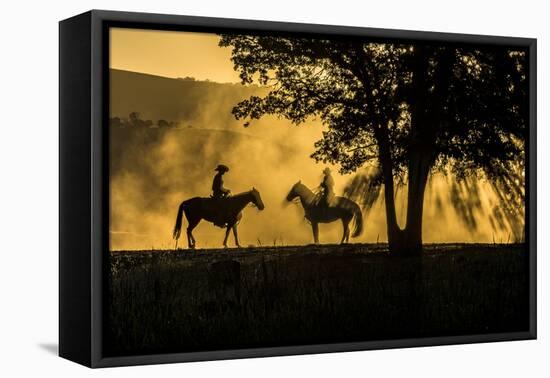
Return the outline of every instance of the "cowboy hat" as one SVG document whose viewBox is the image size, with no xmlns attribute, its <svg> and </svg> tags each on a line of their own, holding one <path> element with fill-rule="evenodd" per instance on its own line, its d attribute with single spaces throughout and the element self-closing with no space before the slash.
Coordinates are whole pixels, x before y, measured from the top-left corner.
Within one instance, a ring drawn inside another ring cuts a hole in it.
<svg viewBox="0 0 550 378">
<path fill-rule="evenodd" d="M 228 172 L 229 170 L 229 168 L 225 165 L 222 164 L 218 165 L 215 169 L 215 171 L 222 172 Z"/>
</svg>

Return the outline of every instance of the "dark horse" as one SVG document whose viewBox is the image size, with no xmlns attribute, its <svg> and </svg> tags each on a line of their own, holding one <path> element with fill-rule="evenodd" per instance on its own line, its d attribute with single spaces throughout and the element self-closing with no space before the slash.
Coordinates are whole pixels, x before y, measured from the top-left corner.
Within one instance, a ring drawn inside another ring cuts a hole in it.
<svg viewBox="0 0 550 378">
<path fill-rule="evenodd" d="M 259 210 L 264 210 L 264 205 L 259 192 L 254 187 L 252 190 L 226 198 L 220 199 L 195 197 L 184 201 L 180 204 L 173 233 L 173 237 L 176 241 L 176 246 L 181 233 L 183 212 L 184 212 L 189 223 L 187 230 L 187 235 L 189 248 L 195 249 L 195 240 L 191 232 L 199 223 L 203 219 L 216 224 L 223 224 L 226 228 L 226 232 L 223 244 L 227 248 L 227 241 L 230 229 L 233 230 L 236 245 L 240 247 L 238 239 L 237 229 L 237 225 L 242 217 L 242 210 L 250 203 L 254 204 Z"/>
<path fill-rule="evenodd" d="M 356 237 L 360 235 L 362 231 L 363 225 L 362 213 L 360 207 L 353 201 L 343 197 L 335 197 L 330 203 L 328 207 L 319 204 L 315 194 L 299 181 L 291 189 L 287 196 L 289 202 L 298 196 L 305 211 L 305 218 L 311 222 L 315 244 L 319 243 L 319 234 L 318 223 L 330 223 L 335 221 L 341 219 L 344 231 L 341 243 L 348 243 L 350 232 L 349 224 L 353 218 L 354 222 L 354 228 L 352 237 Z"/>
</svg>

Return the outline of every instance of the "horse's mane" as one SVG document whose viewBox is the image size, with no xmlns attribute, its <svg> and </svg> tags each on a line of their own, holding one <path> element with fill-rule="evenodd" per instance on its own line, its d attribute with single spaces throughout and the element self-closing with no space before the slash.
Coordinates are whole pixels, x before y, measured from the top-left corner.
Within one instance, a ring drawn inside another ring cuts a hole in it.
<svg viewBox="0 0 550 378">
<path fill-rule="evenodd" d="M 295 190 L 296 189 L 298 189 L 306 191 L 307 194 L 313 194 L 315 193 L 304 184 L 300 181 L 294 185 Z"/>
</svg>

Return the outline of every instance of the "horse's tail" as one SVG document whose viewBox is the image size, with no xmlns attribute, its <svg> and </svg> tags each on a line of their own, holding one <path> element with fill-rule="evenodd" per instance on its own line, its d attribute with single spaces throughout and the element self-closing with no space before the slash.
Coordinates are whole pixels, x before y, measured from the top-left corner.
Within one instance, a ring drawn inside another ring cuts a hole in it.
<svg viewBox="0 0 550 378">
<path fill-rule="evenodd" d="M 186 203 L 186 201 L 183 201 L 180 205 L 178 211 L 176 219 L 176 221 L 173 232 L 173 239 L 178 240 L 181 234 L 181 230 L 183 221 L 183 214 Z"/>
<path fill-rule="evenodd" d="M 351 236 L 353 237 L 357 237 L 362 233 L 363 229 L 363 218 L 362 213 L 360 207 L 356 204 L 354 203 L 353 209 L 354 221 L 354 228 L 353 232 Z"/>
</svg>

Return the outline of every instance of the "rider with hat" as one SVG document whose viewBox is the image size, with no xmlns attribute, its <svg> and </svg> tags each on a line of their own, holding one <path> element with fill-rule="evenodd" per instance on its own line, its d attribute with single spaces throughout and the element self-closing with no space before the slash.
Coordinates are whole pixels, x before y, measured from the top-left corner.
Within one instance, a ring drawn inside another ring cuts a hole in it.
<svg viewBox="0 0 550 378">
<path fill-rule="evenodd" d="M 217 198 L 224 198 L 230 195 L 230 190 L 224 187 L 223 182 L 223 177 L 222 179 L 223 174 L 229 171 L 229 168 L 225 165 L 221 164 L 216 167 L 215 171 L 219 172 L 214 176 L 212 187 L 212 193 L 213 191 L 212 197 Z"/>
<path fill-rule="evenodd" d="M 232 191 L 224 187 L 222 176 L 230 170 L 226 165 L 220 164 L 214 170 L 218 172 L 214 177 L 212 185 L 212 198 L 216 201 L 218 209 L 217 213 L 216 218 L 213 223 L 219 227 L 226 227 L 225 216 L 225 212 L 223 204 L 223 199 L 228 197 Z"/>
</svg>

